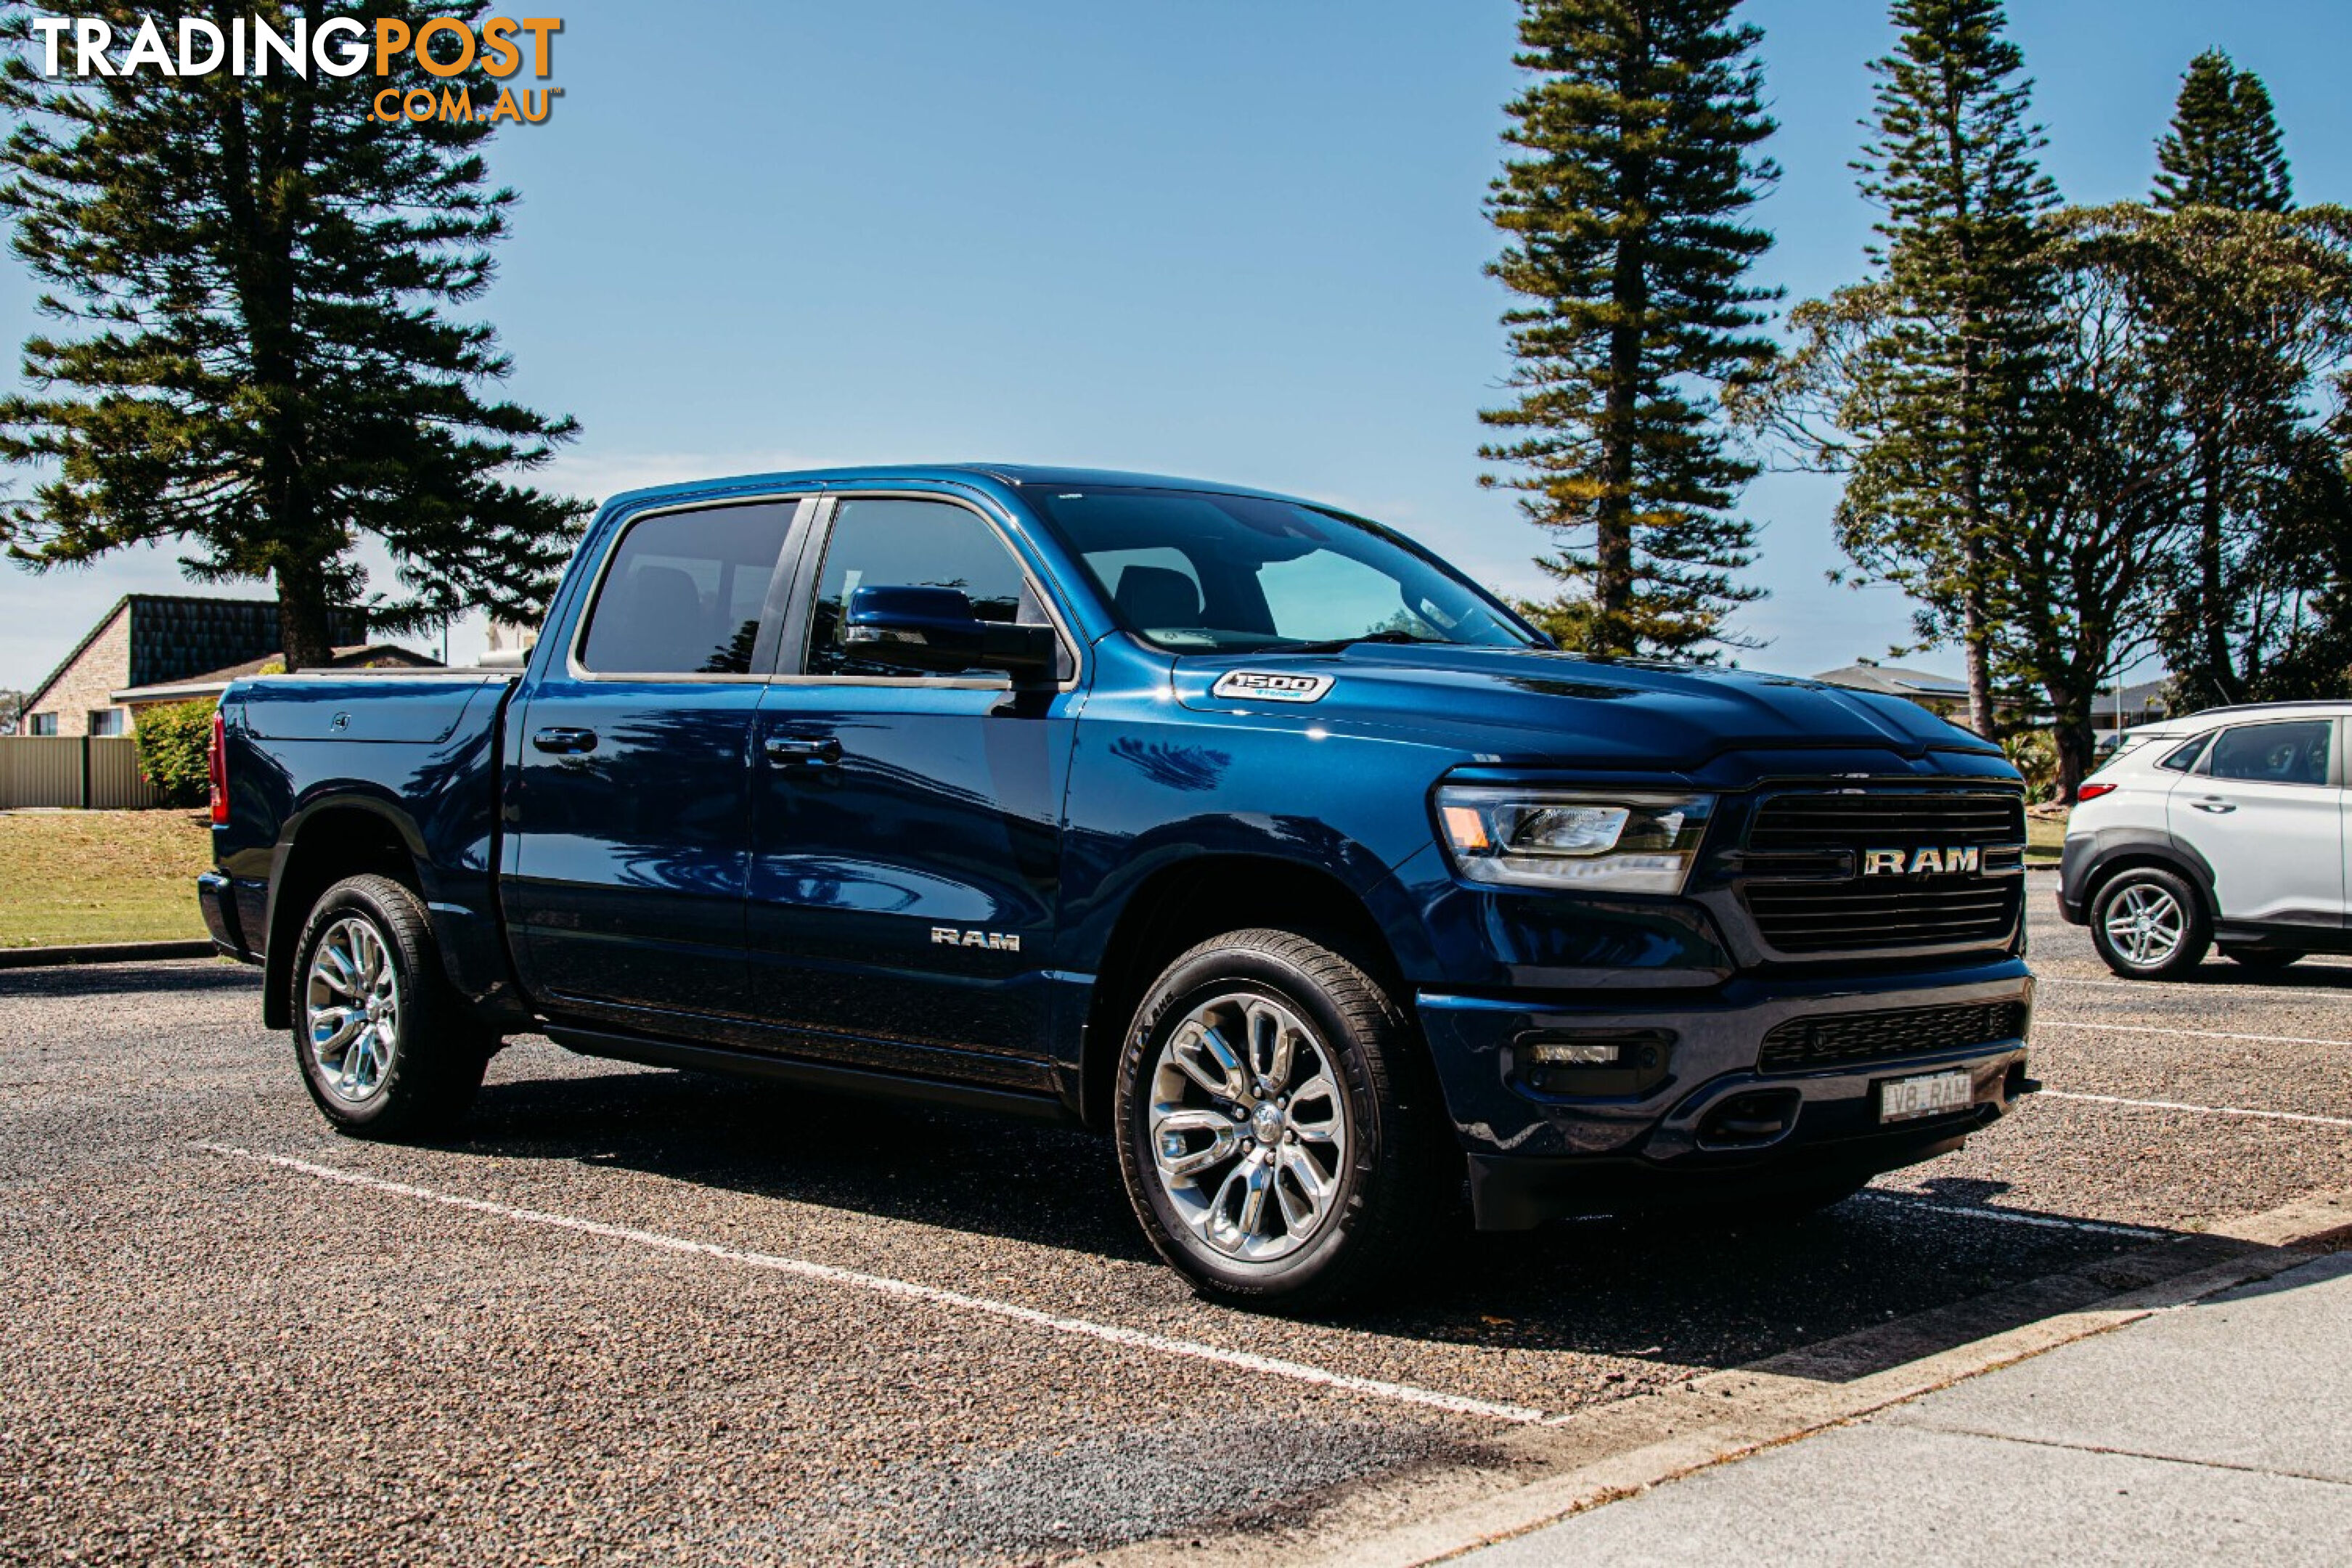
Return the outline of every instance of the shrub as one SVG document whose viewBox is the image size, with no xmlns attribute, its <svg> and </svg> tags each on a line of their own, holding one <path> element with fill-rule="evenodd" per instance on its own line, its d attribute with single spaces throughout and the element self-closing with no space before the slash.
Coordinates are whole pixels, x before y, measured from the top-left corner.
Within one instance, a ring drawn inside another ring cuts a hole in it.
<svg viewBox="0 0 2352 1568">
<path fill-rule="evenodd" d="M 209 748 L 216 700 L 199 699 L 184 702 L 147 708 L 137 715 L 135 735 L 142 774 L 159 791 L 166 806 L 190 806 L 204 804 L 209 794 Z"/>
<path fill-rule="evenodd" d="M 2029 803 L 2055 798 L 2057 791 L 2057 754 L 2054 740 L 2045 730 L 2014 730 L 2000 742 L 2006 757 L 2024 777 Z"/>
</svg>

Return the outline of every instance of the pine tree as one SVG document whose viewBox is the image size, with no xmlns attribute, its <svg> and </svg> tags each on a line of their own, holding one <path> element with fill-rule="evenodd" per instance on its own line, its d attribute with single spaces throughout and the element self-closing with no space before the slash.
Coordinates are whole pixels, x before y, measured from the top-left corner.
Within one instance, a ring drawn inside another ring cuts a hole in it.
<svg viewBox="0 0 2352 1568">
<path fill-rule="evenodd" d="M 1754 527 L 1732 510 L 1755 470 L 1717 428 L 1711 387 L 1755 374 L 1770 361 L 1770 341 L 1753 332 L 1774 293 L 1745 280 L 1771 237 L 1741 221 L 1778 174 L 1755 150 L 1776 128 L 1762 109 L 1759 29 L 1731 23 L 1738 0 L 1521 0 L 1517 64 L 1537 78 L 1510 105 L 1506 143 L 1517 153 L 1494 184 L 1487 214 L 1507 243 L 1489 271 L 1525 302 L 1507 313 L 1517 401 L 1481 416 L 1487 426 L 1525 435 L 1481 447 L 1481 457 L 1518 471 L 1481 480 L 1519 491 L 1522 514 L 1560 539 L 1560 549 L 1538 562 L 1563 591 L 1533 613 L 1566 645 L 1598 654 L 1688 653 L 1731 639 L 1726 617 L 1762 591 L 1734 577 L 1753 561 Z"/>
<path fill-rule="evenodd" d="M 2166 629 L 2167 660 L 2185 700 L 2202 704 L 2244 700 L 2252 675 L 2233 650 L 2249 628 L 2249 563 L 2261 560 L 2259 520 L 2246 516 L 2246 503 L 2261 492 L 2246 477 L 2283 449 L 2276 437 L 2293 427 L 2305 377 L 2286 373 L 2259 348 L 2271 334 L 2264 316 L 2245 310 L 2242 279 L 2210 267 L 2185 269 L 2174 303 L 2173 358 L 2188 392 L 2182 413 L 2190 438 L 2197 527 Z M 2279 215 L 2292 208 L 2292 183 L 2270 97 L 2258 76 L 2236 68 L 2227 54 L 2211 49 L 2196 57 L 2186 73 L 2170 128 L 2158 143 L 2153 205 L 2176 215 L 2185 237 L 2200 239 L 2196 208 Z"/>
<path fill-rule="evenodd" d="M 444 80 L 405 58 L 387 75 L 297 75 L 277 61 L 268 76 L 43 75 L 28 6 L 9 6 L 5 35 L 16 44 L 0 92 L 18 124 L 0 152 L 0 206 L 16 217 L 15 251 L 48 292 L 41 304 L 66 330 L 31 337 L 23 353 L 29 394 L 0 400 L 0 457 L 40 470 L 41 483 L 0 511 L 0 541 L 36 568 L 87 561 L 134 542 L 182 541 L 192 577 L 275 582 L 289 668 L 326 660 L 330 606 L 353 600 L 366 585 L 355 547 L 370 535 L 391 552 L 401 595 L 371 606 L 376 627 L 416 632 L 471 605 L 522 619 L 541 611 L 585 507 L 516 482 L 575 434 L 575 425 L 487 395 L 511 369 L 489 326 L 446 314 L 483 294 L 515 193 L 490 186 L 479 147 L 494 129 L 486 120 L 384 124 L 369 117 L 380 89 L 470 88 L 486 110 L 499 94 L 481 68 Z M 106 4 L 75 8 L 113 23 L 119 61 L 146 17 L 168 38 L 183 8 Z M 257 12 L 285 33 L 298 16 L 315 28 L 333 14 L 320 1 L 205 6 L 220 27 Z M 486 5 L 378 0 L 370 16 L 478 18 Z"/>
<path fill-rule="evenodd" d="M 1890 16 L 1901 33 L 1895 53 L 1874 63 L 1877 122 L 1859 168 L 1864 194 L 1885 208 L 1872 258 L 1883 268 L 1889 335 L 1866 359 L 1874 368 L 1858 395 L 1876 427 L 1850 482 L 1839 519 L 1843 544 L 1866 573 L 1898 583 L 1923 603 L 1926 630 L 1959 640 L 1965 652 L 1971 728 L 1992 734 L 1999 603 L 1998 534 L 2012 519 L 1998 474 L 2000 445 L 2012 439 L 2047 341 L 2047 281 L 2037 257 L 2037 216 L 2056 204 L 2055 189 L 2036 164 L 2042 136 L 2028 121 L 2031 89 L 1999 0 L 1895 0 Z"/>
<path fill-rule="evenodd" d="M 2293 206 L 2290 170 L 2268 89 L 2255 73 L 2237 69 L 2226 53 L 2217 49 L 2199 54 L 2185 75 L 2171 126 L 2158 146 L 2158 174 L 2154 183 L 2153 205 L 2171 212 L 2197 205 L 2238 211 L 2284 213 Z"/>
</svg>

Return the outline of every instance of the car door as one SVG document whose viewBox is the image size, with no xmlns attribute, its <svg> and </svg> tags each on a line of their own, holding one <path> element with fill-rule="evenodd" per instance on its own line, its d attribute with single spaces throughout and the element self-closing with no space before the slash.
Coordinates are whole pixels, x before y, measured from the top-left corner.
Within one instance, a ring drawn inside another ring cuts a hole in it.
<svg viewBox="0 0 2352 1568">
<path fill-rule="evenodd" d="M 864 585 L 959 588 L 983 619 L 1050 622 L 1045 597 L 998 527 L 976 509 L 940 496 L 844 494 L 831 500 L 812 532 L 810 592 L 789 628 L 782 667 L 761 701 L 748 939 L 754 1004 L 762 1020 L 819 1034 L 797 1044 L 873 1067 L 1032 1087 L 1047 1083 L 1051 957 L 1062 849 L 1061 815 L 1077 701 L 1071 640 L 1064 636 L 1063 679 L 1017 691 L 1002 674 L 919 675 L 870 660 L 840 637 L 849 595 Z"/>
<path fill-rule="evenodd" d="M 2345 812 L 2333 720 L 2291 719 L 2237 724 L 2218 732 L 2192 772 L 2176 785 L 2168 797 L 2168 820 L 2172 834 L 2196 849 L 2211 867 L 2220 917 L 2226 921 L 2335 927 L 2346 923 Z"/>
<path fill-rule="evenodd" d="M 802 501 L 790 498 L 659 511 L 633 520 L 618 541 L 567 646 L 526 694 L 511 828 L 517 843 L 505 900 L 540 991 L 562 1004 L 659 1028 L 667 1016 L 743 1015 L 748 1007 L 742 929 L 751 845 L 751 752 L 760 700 L 784 607 L 779 565 Z"/>
</svg>

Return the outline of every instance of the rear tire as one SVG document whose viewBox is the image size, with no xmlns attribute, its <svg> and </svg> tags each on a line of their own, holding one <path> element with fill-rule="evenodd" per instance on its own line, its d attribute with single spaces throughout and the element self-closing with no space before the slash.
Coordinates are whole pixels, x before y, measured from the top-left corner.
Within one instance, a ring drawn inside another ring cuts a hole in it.
<svg viewBox="0 0 2352 1568">
<path fill-rule="evenodd" d="M 2296 950 L 2264 948 L 2247 948 L 2224 946 L 2220 950 L 2225 957 L 2254 973 L 2272 973 L 2284 970 L 2309 955 L 2305 952 Z"/>
<path fill-rule="evenodd" d="M 2115 974 L 2131 979 L 2163 979 L 2191 972 L 2202 962 L 2210 946 L 2210 922 L 2201 897 L 2179 874 L 2159 867 L 2134 867 L 2118 873 L 2100 889 L 2093 901 L 2089 924 L 2095 950 Z"/>
<path fill-rule="evenodd" d="M 330 887 L 314 905 L 303 929 L 292 976 L 292 1042 L 305 1087 L 322 1113 L 341 1131 L 371 1138 L 393 1139 L 439 1134 L 463 1119 L 499 1040 L 478 1024 L 446 980 L 425 911 L 416 893 L 386 877 L 370 874 L 349 878 Z"/>
<path fill-rule="evenodd" d="M 1304 934 L 1264 929 L 1234 931 L 1199 944 L 1172 962 L 1143 998 L 1122 1049 L 1115 1088 L 1115 1122 L 1122 1174 L 1137 1218 L 1157 1251 L 1208 1297 L 1250 1307 L 1320 1308 L 1392 1287 L 1447 1235 L 1465 1172 L 1418 1035 L 1399 1005 L 1364 967 Z"/>
</svg>

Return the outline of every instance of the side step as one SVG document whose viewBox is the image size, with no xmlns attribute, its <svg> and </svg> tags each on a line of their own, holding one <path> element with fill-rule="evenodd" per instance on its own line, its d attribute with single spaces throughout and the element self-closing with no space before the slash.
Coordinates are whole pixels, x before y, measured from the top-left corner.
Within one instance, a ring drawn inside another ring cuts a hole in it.
<svg viewBox="0 0 2352 1568">
<path fill-rule="evenodd" d="M 557 1044 L 580 1054 L 654 1066 L 782 1081 L 832 1092 L 933 1104 L 1075 1124 L 1076 1118 L 1058 1097 L 925 1079 L 701 1044 L 691 1044 L 616 1032 L 550 1025 L 542 1032 Z"/>
</svg>

